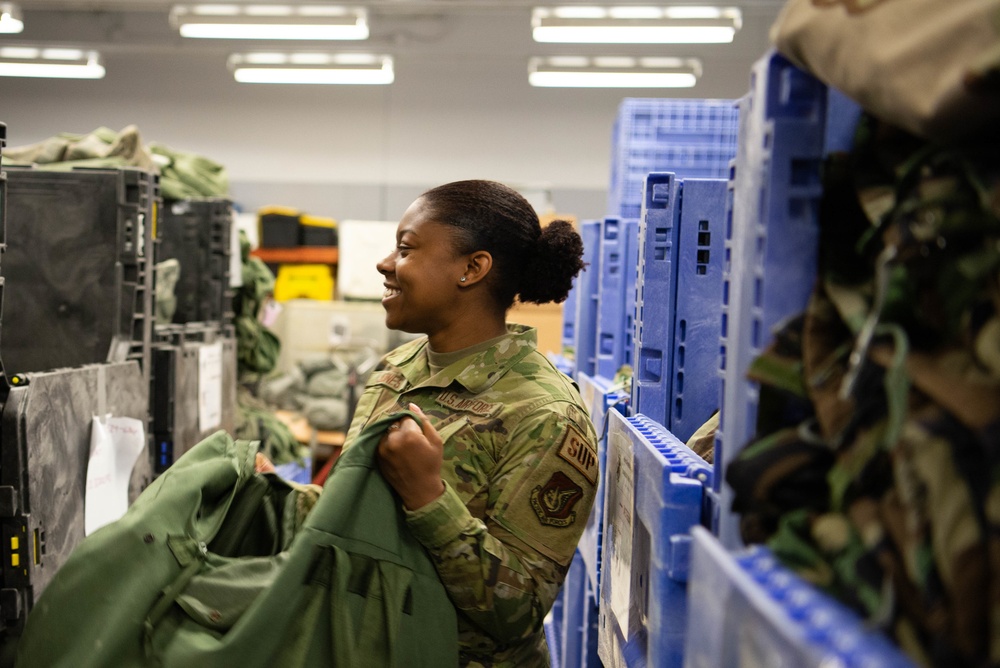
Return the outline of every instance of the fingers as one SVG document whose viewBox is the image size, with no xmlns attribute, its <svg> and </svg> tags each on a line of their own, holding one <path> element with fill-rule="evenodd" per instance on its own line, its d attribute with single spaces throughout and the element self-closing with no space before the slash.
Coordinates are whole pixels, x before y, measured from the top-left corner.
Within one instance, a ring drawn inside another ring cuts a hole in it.
<svg viewBox="0 0 1000 668">
<path fill-rule="evenodd" d="M 419 416 L 421 420 L 420 429 L 423 434 L 428 440 L 430 442 L 436 445 L 440 445 L 442 442 L 439 435 L 421 409 L 415 403 L 410 403 L 408 407 L 411 410 Z"/>
</svg>

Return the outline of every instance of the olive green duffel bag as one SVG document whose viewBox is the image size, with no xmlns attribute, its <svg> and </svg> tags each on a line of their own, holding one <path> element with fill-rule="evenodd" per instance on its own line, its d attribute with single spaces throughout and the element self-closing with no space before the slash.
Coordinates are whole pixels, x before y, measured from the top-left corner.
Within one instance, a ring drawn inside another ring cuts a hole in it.
<svg viewBox="0 0 1000 668">
<path fill-rule="evenodd" d="M 374 465 L 376 443 L 392 419 L 382 419 L 364 431 L 341 458 L 317 501 L 314 488 L 292 485 L 272 474 L 254 473 L 255 444 L 218 432 L 191 449 L 143 492 L 123 518 L 86 537 L 54 577 L 30 613 L 17 648 L 17 666 L 93 668 L 144 666 L 271 668 L 278 666 L 426 666 L 435 668 L 457 665 L 457 615 L 426 553 L 405 527 L 399 501 Z"/>
</svg>

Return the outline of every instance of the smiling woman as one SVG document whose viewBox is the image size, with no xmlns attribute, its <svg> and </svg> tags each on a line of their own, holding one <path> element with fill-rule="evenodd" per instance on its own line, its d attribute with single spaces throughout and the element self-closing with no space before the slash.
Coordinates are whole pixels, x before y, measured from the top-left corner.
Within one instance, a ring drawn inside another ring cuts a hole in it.
<svg viewBox="0 0 1000 668">
<path fill-rule="evenodd" d="M 380 470 L 401 498 L 408 528 L 427 550 L 459 613 L 459 648 L 462 666 L 547 666 L 549 657 L 541 624 L 562 583 L 594 500 L 597 477 L 596 435 L 575 383 L 559 371 L 536 348 L 536 330 L 504 322 L 514 300 L 539 303 L 564 300 L 582 264 L 582 241 L 569 222 L 555 221 L 543 230 L 531 205 L 511 188 L 491 181 L 460 181 L 428 190 L 406 210 L 397 229 L 395 249 L 376 266 L 384 278 L 383 304 L 388 328 L 427 335 L 389 353 L 372 375 L 358 405 L 345 448 L 371 422 L 408 408 L 421 418 L 401 417 L 383 436 L 379 446 Z"/>
</svg>

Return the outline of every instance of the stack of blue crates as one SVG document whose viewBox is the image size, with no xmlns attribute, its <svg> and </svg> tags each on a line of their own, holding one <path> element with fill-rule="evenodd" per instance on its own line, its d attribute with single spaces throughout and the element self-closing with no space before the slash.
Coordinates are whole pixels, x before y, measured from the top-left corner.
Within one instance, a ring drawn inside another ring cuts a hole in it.
<svg viewBox="0 0 1000 668">
<path fill-rule="evenodd" d="M 628 417 L 612 412 L 608 416 L 607 457 L 604 532 L 600 589 L 598 645 L 599 656 L 607 668 L 642 666 L 682 666 L 686 607 L 686 589 L 691 528 L 701 524 L 705 494 L 712 482 L 712 467 L 671 434 L 665 427 L 642 415 Z"/>
<path fill-rule="evenodd" d="M 642 200 L 642 189 L 646 177 L 650 172 L 669 171 L 682 178 L 723 178 L 727 176 L 729 163 L 736 153 L 738 121 L 738 113 L 733 100 L 626 98 L 620 104 L 613 131 L 608 215 L 631 219 L 639 217 Z"/>
<path fill-rule="evenodd" d="M 632 412 L 646 416 L 667 427 L 679 440 L 686 441 L 718 408 L 719 394 L 717 334 L 720 326 L 719 302 L 722 288 L 723 246 L 727 181 L 720 179 L 681 179 L 671 173 L 653 173 L 647 176 L 639 232 L 639 278 L 637 283 L 634 372 L 631 399 Z"/>
<path fill-rule="evenodd" d="M 596 370 L 596 347 L 598 312 L 597 308 L 601 274 L 600 242 L 602 220 L 582 221 L 580 231 L 584 248 L 583 261 L 586 265 L 574 282 L 575 297 L 574 338 L 574 350 L 575 364 L 573 377 L 577 377 L 581 372 L 593 376 Z"/>
<path fill-rule="evenodd" d="M 583 230 L 601 243 L 597 273 L 581 285 L 572 325 L 577 348 L 583 339 L 595 345 L 576 377 L 601 435 L 599 503 L 585 530 L 563 596 L 563 619 L 570 601 L 581 601 L 575 623 L 562 626 L 561 665 L 581 665 L 577 655 L 567 662 L 567 647 L 590 647 L 588 588 L 597 592 L 597 652 L 605 667 L 666 666 L 911 666 L 910 660 L 883 635 L 868 631 L 854 613 L 794 575 L 763 548 L 742 549 L 724 468 L 755 433 L 758 389 L 745 377 L 751 361 L 769 344 L 776 326 L 803 311 L 816 279 L 821 166 L 830 152 L 849 150 L 860 108 L 771 51 L 752 67 L 750 92 L 737 104 L 725 101 L 625 100 L 616 127 L 609 217 Z M 676 142 L 675 153 L 706 138 L 693 130 L 684 142 L 651 128 L 663 123 L 654 107 L 711 113 L 726 126 L 717 138 L 726 149 L 701 154 L 717 157 L 710 173 L 677 164 L 635 166 L 639 156 L 657 155 L 655 148 L 622 152 L 625 144 Z M 718 409 L 721 417 L 712 465 L 700 458 L 683 443 Z M 607 410 L 621 400 L 610 382 L 620 364 L 631 362 L 634 374 L 625 410 Z M 627 339 L 611 327 L 626 323 L 628 280 L 636 286 L 630 358 Z M 635 240 L 634 279 L 630 274 L 628 240 Z M 593 312 L 595 330 L 583 333 L 581 321 Z M 636 217 L 635 237 L 626 232 Z"/>
<path fill-rule="evenodd" d="M 604 377 L 581 374 L 577 378 L 582 398 L 589 411 L 598 436 L 598 450 L 599 478 L 594 504 L 583 533 L 579 542 L 578 552 L 583 560 L 591 589 L 599 593 L 600 577 L 601 551 L 604 515 L 604 501 L 606 485 L 607 439 L 606 433 L 610 412 L 615 411 L 622 415 L 627 414 L 628 388 L 618 387 Z"/>
<path fill-rule="evenodd" d="M 600 255 L 600 274 L 598 296 L 598 314 L 596 348 L 596 375 L 612 379 L 623 365 L 632 364 L 632 345 L 638 258 L 638 220 L 628 220 L 608 217 L 601 222 Z"/>
<path fill-rule="evenodd" d="M 772 330 L 786 319 L 804 311 L 817 275 L 816 257 L 819 237 L 818 210 L 822 189 L 820 170 L 824 157 L 834 150 L 849 150 L 860 111 L 856 105 L 773 52 L 755 63 L 751 74 L 752 89 L 741 101 L 741 124 L 739 148 L 730 179 L 723 279 L 719 372 L 722 382 L 722 407 L 715 457 L 720 508 L 724 511 L 732 506 L 732 490 L 723 483 L 723 470 L 755 433 L 758 387 L 746 378 L 751 361 L 772 341 Z M 740 546 L 736 516 L 721 511 L 717 533 L 725 546 L 732 549 Z"/>
</svg>

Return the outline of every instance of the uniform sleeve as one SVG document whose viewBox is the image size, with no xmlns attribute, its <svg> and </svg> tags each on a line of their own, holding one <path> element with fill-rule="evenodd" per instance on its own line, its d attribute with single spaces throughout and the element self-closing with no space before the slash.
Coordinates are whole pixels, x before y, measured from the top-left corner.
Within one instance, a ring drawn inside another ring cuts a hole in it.
<svg viewBox="0 0 1000 668">
<path fill-rule="evenodd" d="M 580 412 L 546 409 L 523 419 L 512 433 L 491 480 L 491 501 L 485 522 L 473 516 L 450 485 L 438 499 L 424 507 L 407 513 L 407 521 L 416 538 L 427 548 L 456 607 L 500 644 L 525 638 L 537 632 L 560 587 L 594 501 L 597 477 L 596 440 L 588 419 L 574 420 L 567 416 Z M 577 466 L 568 460 L 576 456 Z"/>
</svg>

